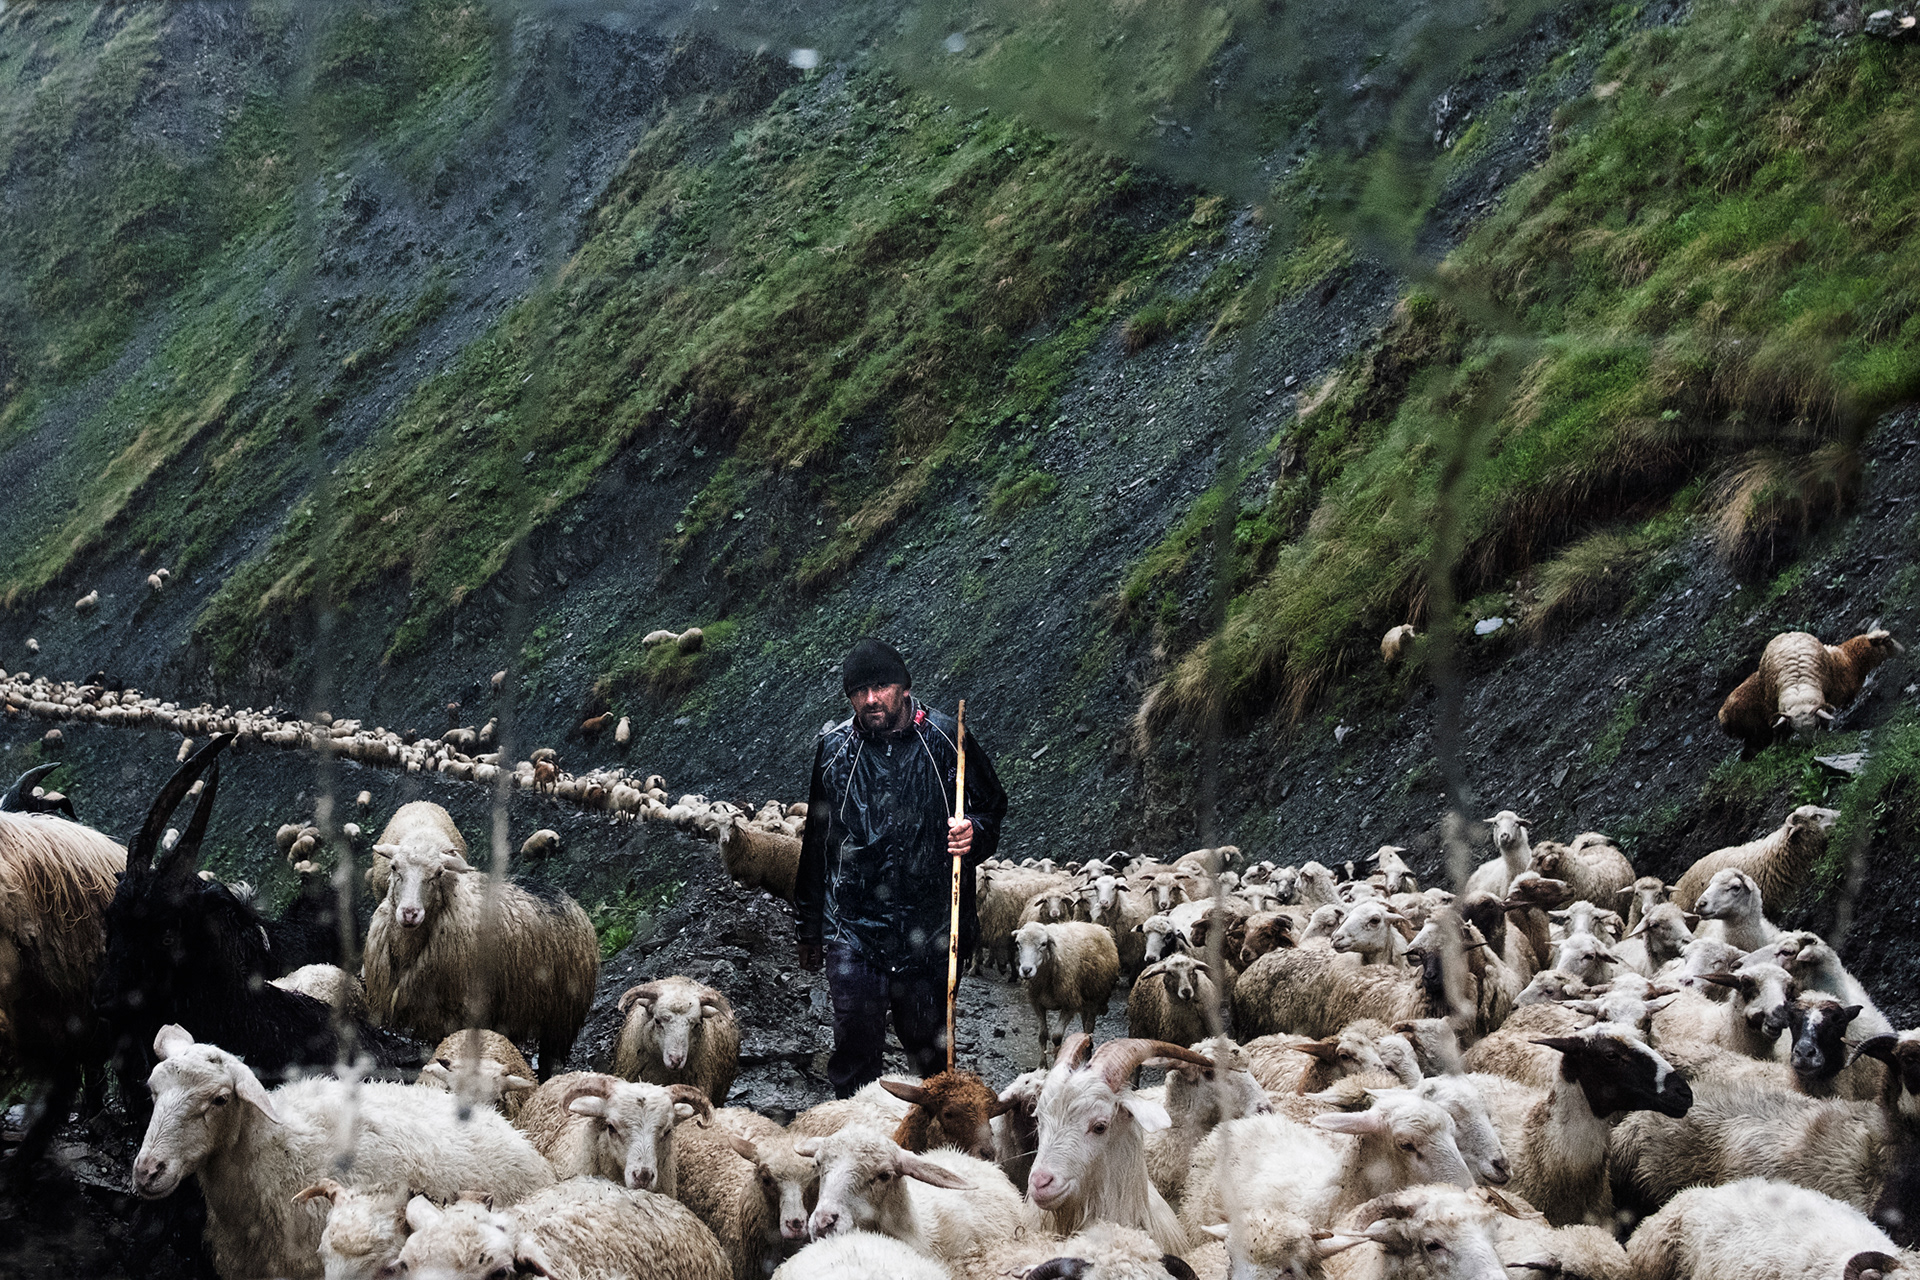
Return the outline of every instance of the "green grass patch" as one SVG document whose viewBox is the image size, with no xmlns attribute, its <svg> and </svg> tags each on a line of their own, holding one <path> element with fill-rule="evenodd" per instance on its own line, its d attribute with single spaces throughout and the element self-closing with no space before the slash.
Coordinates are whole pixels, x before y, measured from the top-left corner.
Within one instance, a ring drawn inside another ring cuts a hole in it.
<svg viewBox="0 0 1920 1280">
<path fill-rule="evenodd" d="M 1814 883 L 1821 892 L 1831 891 L 1844 880 L 1850 860 L 1875 848 L 1888 848 L 1920 860 L 1920 748 L 1920 721 L 1908 715 L 1873 732 L 1866 767 L 1839 794 L 1841 814 L 1822 857 L 1813 870 Z"/>
<path fill-rule="evenodd" d="M 1845 502 L 1845 458 L 1820 453 L 1835 432 L 1920 392 L 1920 72 L 1920 59 L 1888 43 L 1824 38 L 1811 0 L 1767 0 L 1758 8 L 1696 7 L 1681 25 L 1627 33 L 1603 62 L 1600 93 L 1561 113 L 1551 154 L 1443 266 L 1429 300 L 1415 293 L 1376 351 L 1356 362 L 1291 431 L 1312 485 L 1312 518 L 1253 581 L 1238 581 L 1230 622 L 1176 663 L 1154 702 L 1163 717 L 1230 705 L 1245 715 L 1278 701 L 1295 717 L 1368 654 L 1385 628 L 1423 613 L 1436 529 L 1451 529 L 1463 550 L 1454 590 L 1463 597 L 1513 576 L 1550 548 L 1571 547 L 1549 576 L 1560 599 L 1547 618 L 1578 612 L 1596 582 L 1644 557 L 1630 534 L 1610 542 L 1606 528 L 1768 449 L 1785 460 L 1744 493 L 1736 526 L 1760 525 L 1765 537 Z"/>
<path fill-rule="evenodd" d="M 632 637 L 618 650 L 596 682 L 595 691 L 611 705 L 618 705 L 622 696 L 635 691 L 661 702 L 672 703 L 681 700 L 697 685 L 727 665 L 738 629 L 738 619 L 725 619 L 702 626 L 702 646 L 692 652 L 684 652 L 673 642 L 642 645 L 639 636 Z"/>
<path fill-rule="evenodd" d="M 610 960 L 633 941 L 636 935 L 647 929 L 654 918 L 677 898 L 686 884 L 683 879 L 646 887 L 626 886 L 613 896 L 602 898 L 586 910 L 597 935 L 602 962 Z"/>
</svg>

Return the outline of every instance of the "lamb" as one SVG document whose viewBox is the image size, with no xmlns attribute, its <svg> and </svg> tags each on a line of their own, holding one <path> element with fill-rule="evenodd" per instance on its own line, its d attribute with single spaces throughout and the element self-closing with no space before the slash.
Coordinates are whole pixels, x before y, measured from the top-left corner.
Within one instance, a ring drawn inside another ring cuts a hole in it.
<svg viewBox="0 0 1920 1280">
<path fill-rule="evenodd" d="M 1635 1280 L 1690 1280 L 1698 1276 L 1720 1280 L 1875 1280 L 1883 1274 L 1906 1274 L 1920 1269 L 1920 1257 L 1905 1252 L 1855 1207 L 1789 1183 L 1754 1177 L 1719 1186 L 1698 1186 L 1683 1192 L 1658 1213 L 1641 1223 L 1626 1247 Z"/>
<path fill-rule="evenodd" d="M 1383 663 L 1391 665 L 1399 661 L 1409 653 L 1418 637 L 1415 628 L 1409 624 L 1402 624 L 1387 631 L 1381 642 L 1380 650 Z"/>
<path fill-rule="evenodd" d="M 719 1238 L 731 1257 L 735 1280 L 762 1280 L 781 1258 L 797 1251 L 807 1241 L 807 1220 L 817 1200 L 818 1178 L 815 1163 L 794 1151 L 795 1138 L 770 1120 L 751 1112 L 730 1109 L 718 1112 L 713 1129 L 690 1128 L 676 1137 L 682 1174 L 680 1198 Z"/>
<path fill-rule="evenodd" d="M 1838 811 L 1805 804 L 1790 813 L 1779 828 L 1756 840 L 1712 852 L 1694 862 L 1673 886 L 1670 900 L 1683 911 L 1691 911 L 1715 873 L 1728 866 L 1748 873 L 1760 887 L 1764 910 L 1784 912 L 1804 885 L 1814 863 L 1825 850 L 1831 828 L 1840 816 Z"/>
<path fill-rule="evenodd" d="M 1206 964 L 1181 953 L 1142 970 L 1130 991 L 1127 1003 L 1128 1035 L 1136 1038 L 1157 1039 L 1178 1043 L 1191 1043 L 1202 1039 L 1208 1032 L 1210 1022 L 1218 1020 L 1219 994 Z"/>
<path fill-rule="evenodd" d="M 718 1241 L 690 1212 L 666 1196 L 582 1178 L 547 1187 L 508 1209 L 466 1199 L 442 1209 L 420 1195 L 407 1204 L 406 1217 L 412 1230 L 400 1257 L 403 1273 L 444 1280 L 492 1280 L 517 1274 L 535 1274 L 558 1280 L 599 1280 L 644 1276 L 652 1280 L 728 1280 L 732 1273 Z"/>
<path fill-rule="evenodd" d="M 408 844 L 388 847 L 393 880 L 369 927 L 364 964 L 369 1007 L 382 1022 L 436 1038 L 478 1022 L 513 1039 L 537 1038 L 541 1077 L 550 1077 L 569 1050 L 591 1004 L 599 963 L 599 944 L 586 914 L 572 898 L 554 890 L 535 890 L 510 882 L 492 884 L 456 853 Z"/>
<path fill-rule="evenodd" d="M 1635 878 L 1631 864 L 1609 838 L 1597 832 L 1586 832 L 1576 836 L 1571 846 L 1545 845 L 1534 851 L 1528 865 L 1541 876 L 1566 882 L 1572 894 L 1572 899 L 1607 907 L 1616 901 L 1619 893 L 1633 885 Z"/>
<path fill-rule="evenodd" d="M 1752 952 L 1775 940 L 1781 931 L 1764 917 L 1760 888 L 1752 877 L 1732 866 L 1716 871 L 1695 904 L 1697 915 L 1713 923 L 1700 930 L 1700 936 L 1719 939 L 1743 951 Z"/>
<path fill-rule="evenodd" d="M 854 1231 L 820 1239 L 806 1246 L 773 1273 L 773 1280 L 953 1280 L 952 1270 L 945 1264 L 896 1239 L 863 1231 Z"/>
<path fill-rule="evenodd" d="M 1032 1214 L 1008 1179 L 995 1165 L 955 1151 L 938 1149 L 919 1156 L 906 1152 L 877 1129 L 856 1125 L 824 1138 L 803 1139 L 795 1144 L 796 1152 L 813 1159 L 819 1171 L 820 1199 L 808 1223 L 815 1239 L 862 1229 L 897 1239 L 932 1257 L 951 1260 L 979 1247 L 989 1248 L 1033 1226 Z"/>
<path fill-rule="evenodd" d="M 409 1189 L 400 1185 L 347 1188 L 329 1177 L 303 1189 L 293 1198 L 298 1205 L 324 1198 L 328 1205 L 326 1221 L 318 1244 L 325 1280 L 389 1280 L 398 1273 L 397 1262 L 408 1235 L 406 1212 Z"/>
<path fill-rule="evenodd" d="M 1604 1022 L 1572 1035 L 1543 1038 L 1537 1042 L 1562 1052 L 1560 1077 L 1544 1095 L 1495 1075 L 1469 1076 L 1481 1089 L 1512 1165 L 1510 1189 L 1542 1212 L 1553 1225 L 1583 1222 L 1610 1226 L 1613 1211 L 1607 1175 L 1609 1117 L 1621 1111 L 1656 1110 L 1666 1116 L 1684 1116 L 1694 1101 L 1691 1089 L 1670 1064 L 1628 1029 Z"/>
<path fill-rule="evenodd" d="M 558 832 L 548 828 L 541 828 L 532 833 L 523 843 L 520 849 L 520 855 L 525 858 L 547 857 L 559 852 L 562 846 L 562 841 Z"/>
<path fill-rule="evenodd" d="M 618 1005 L 626 1017 L 614 1049 L 612 1072 L 622 1078 L 664 1085 L 685 1084 L 699 1088 L 714 1103 L 724 1102 L 738 1069 L 740 1030 L 731 1008 L 722 993 L 678 975 L 628 988 Z"/>
<path fill-rule="evenodd" d="M 227 1280 L 269 1275 L 318 1280 L 323 1275 L 318 1252 L 324 1213 L 311 1199 L 296 1202 L 295 1194 L 334 1170 L 344 1142 L 351 1157 L 351 1186 L 407 1185 L 450 1199 L 464 1189 L 489 1193 L 505 1204 L 553 1183 L 552 1172 L 529 1143 L 499 1116 L 476 1110 L 462 1121 L 454 1099 L 402 1085 L 307 1079 L 268 1092 L 245 1062 L 213 1045 L 196 1043 L 184 1028 L 169 1024 L 157 1035 L 154 1048 L 160 1060 L 149 1077 L 154 1111 L 133 1168 L 133 1190 L 144 1200 L 167 1198 L 189 1174 L 197 1174 L 207 1205 L 207 1234 L 217 1271 Z"/>
<path fill-rule="evenodd" d="M 22 1167 L 36 1159 L 68 1113 L 86 1069 L 97 1061 L 98 1050 L 86 1022 L 71 1015 L 88 1007 L 106 945 L 106 913 L 127 860 L 126 849 L 101 833 L 57 816 L 18 811 L 35 782 L 56 766 L 44 765 L 22 777 L 0 809 L 0 1068 L 49 1083 L 25 1143 Z"/>
<path fill-rule="evenodd" d="M 743 817 L 735 816 L 721 830 L 719 838 L 720 856 L 729 876 L 748 889 L 763 889 L 785 901 L 792 901 L 800 859 L 801 839 L 781 833 L 754 829 Z"/>
<path fill-rule="evenodd" d="M 1764 648 L 1757 670 L 1730 693 L 1717 713 L 1720 726 L 1726 734 L 1741 740 L 1749 756 L 1770 744 L 1784 731 L 1802 739 L 1835 722 L 1835 712 L 1852 701 L 1875 668 L 1904 649 L 1886 630 L 1872 630 L 1834 647 L 1806 632 L 1788 632 L 1775 635 Z"/>
<path fill-rule="evenodd" d="M 1113 938 L 1103 927 L 1081 922 L 1024 925 L 1015 935 L 1019 977 L 1027 983 L 1029 1000 L 1038 1021 L 1041 1053 L 1043 1062 L 1050 1044 L 1064 1036 L 1066 1019 L 1077 1012 L 1085 1032 L 1091 1035 L 1097 1016 L 1105 1011 L 1119 976 L 1119 957 Z M 1061 1035 L 1050 1035 L 1048 1013 L 1054 1009 L 1062 1013 Z"/>
<path fill-rule="evenodd" d="M 1146 1232 L 1170 1253 L 1179 1253 L 1191 1244 L 1184 1228 L 1149 1179 L 1143 1137 L 1172 1123 L 1163 1106 L 1131 1090 L 1127 1081 L 1149 1057 L 1167 1057 L 1212 1070 L 1214 1062 L 1193 1051 L 1162 1042 L 1136 1039 L 1113 1040 L 1093 1052 L 1089 1035 L 1076 1033 L 1067 1037 L 1046 1078 L 1037 1109 L 1038 1148 L 1027 1182 L 1028 1196 L 1050 1230 L 1066 1235 L 1094 1221 L 1111 1221 Z"/>
<path fill-rule="evenodd" d="M 98 607 L 100 600 L 100 591 L 96 588 L 75 601 L 74 606 L 77 612 L 85 613 L 93 611 Z"/>
<path fill-rule="evenodd" d="M 451 1034 L 440 1042 L 415 1084 L 455 1094 L 466 1106 L 491 1106 L 517 1125 L 527 1096 L 537 1085 L 534 1071 L 514 1045 L 499 1033 L 471 1027 Z"/>
</svg>

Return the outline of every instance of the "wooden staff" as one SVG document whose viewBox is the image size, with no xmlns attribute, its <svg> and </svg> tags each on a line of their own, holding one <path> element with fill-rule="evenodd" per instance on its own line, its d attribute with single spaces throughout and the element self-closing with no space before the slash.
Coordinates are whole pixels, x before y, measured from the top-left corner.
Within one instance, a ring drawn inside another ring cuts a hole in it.
<svg viewBox="0 0 1920 1280">
<path fill-rule="evenodd" d="M 952 871 L 949 956 L 946 1014 L 947 1071 L 955 1068 L 956 1039 L 956 1010 L 959 961 L 962 855 L 954 854 Z M 954 817 L 965 818 L 964 698 L 958 702 L 956 742 L 957 760 Z"/>
</svg>

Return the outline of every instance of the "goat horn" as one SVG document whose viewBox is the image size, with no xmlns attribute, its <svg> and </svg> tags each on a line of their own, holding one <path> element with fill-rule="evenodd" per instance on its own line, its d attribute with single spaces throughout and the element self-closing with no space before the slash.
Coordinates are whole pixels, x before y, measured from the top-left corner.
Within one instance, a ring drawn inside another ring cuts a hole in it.
<svg viewBox="0 0 1920 1280">
<path fill-rule="evenodd" d="M 1090 1067 L 1101 1074 L 1110 1088 L 1117 1092 L 1127 1087 L 1134 1072 L 1150 1057 L 1161 1056 L 1210 1068 L 1216 1066 L 1213 1060 L 1183 1047 L 1159 1040 L 1139 1038 L 1124 1038 L 1101 1045 L 1093 1054 Z"/>
<path fill-rule="evenodd" d="M 164 853 L 154 865 L 154 873 L 163 878 L 173 878 L 185 872 L 189 879 L 198 865 L 198 854 L 210 819 L 219 781 L 219 763 L 215 761 L 205 776 L 205 783 L 186 831 L 172 849 Z"/>
<path fill-rule="evenodd" d="M 693 1107 L 695 1111 L 701 1118 L 702 1127 L 711 1127 L 714 1113 L 712 1105 L 705 1091 L 697 1086 L 686 1084 L 672 1084 L 667 1087 L 673 1103 L 685 1103 Z"/>
<path fill-rule="evenodd" d="M 1862 1042 L 1855 1051 L 1851 1061 L 1856 1061 L 1863 1056 L 1871 1057 L 1885 1062 L 1889 1065 L 1898 1065 L 1895 1051 L 1898 1041 L 1894 1035 L 1879 1035 Z"/>
<path fill-rule="evenodd" d="M 150 870 L 152 857 L 158 848 L 169 818 L 197 779 L 211 765 L 213 758 L 232 741 L 231 734 L 216 734 L 181 765 L 169 779 L 151 806 L 141 829 L 128 845 L 128 872 L 145 872 Z"/>
<path fill-rule="evenodd" d="M 23 773 L 12 788 L 0 797 L 0 812 L 25 812 L 33 789 L 43 779 L 62 766 L 62 762 L 55 762 L 37 766 Z"/>
<path fill-rule="evenodd" d="M 1064 1038 L 1056 1056 L 1055 1067 L 1064 1066 L 1075 1070 L 1087 1061 L 1092 1051 L 1092 1038 L 1086 1032 L 1074 1032 Z"/>
<path fill-rule="evenodd" d="M 643 1000 L 653 1001 L 659 997 L 658 982 L 639 984 L 627 990 L 620 998 L 618 1005 L 620 1011 L 625 1014 L 636 1001 Z"/>
</svg>

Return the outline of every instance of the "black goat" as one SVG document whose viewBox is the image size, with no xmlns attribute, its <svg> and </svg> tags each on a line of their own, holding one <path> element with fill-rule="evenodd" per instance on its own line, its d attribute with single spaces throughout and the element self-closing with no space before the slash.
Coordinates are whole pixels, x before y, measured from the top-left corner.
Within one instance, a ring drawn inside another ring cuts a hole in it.
<svg viewBox="0 0 1920 1280">
<path fill-rule="evenodd" d="M 334 1010 L 318 1000 L 273 986 L 267 980 L 282 968 L 271 953 L 265 921 L 222 884 L 201 881 L 196 874 L 197 857 L 218 791 L 219 771 L 213 759 L 232 739 L 222 733 L 193 754 L 166 784 L 128 848 L 127 868 L 107 910 L 107 950 L 95 994 L 96 1008 L 106 1024 L 113 1058 L 129 1100 L 142 1098 L 155 1035 L 165 1023 L 181 1023 L 197 1038 L 241 1055 L 263 1077 L 334 1065 L 345 1048 L 367 1053 L 384 1066 L 417 1062 L 419 1054 L 392 1034 L 355 1021 L 336 1025 Z M 154 858 L 167 819 L 203 772 L 207 779 L 189 825 L 176 846 Z"/>
<path fill-rule="evenodd" d="M 33 796 L 33 790 L 45 776 L 63 766 L 59 761 L 38 766 L 21 775 L 14 786 L 0 796 L 0 811 L 28 813 L 53 813 L 62 815 L 73 821 L 79 821 L 69 798 L 61 794 L 51 798 Z"/>
</svg>

